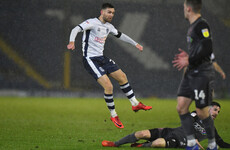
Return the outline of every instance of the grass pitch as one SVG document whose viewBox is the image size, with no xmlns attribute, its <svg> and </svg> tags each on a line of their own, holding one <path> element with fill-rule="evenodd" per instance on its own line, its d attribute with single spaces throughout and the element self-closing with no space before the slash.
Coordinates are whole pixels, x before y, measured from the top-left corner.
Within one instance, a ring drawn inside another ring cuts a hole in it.
<svg viewBox="0 0 230 150">
<path fill-rule="evenodd" d="M 28 98 L 6 97 L 0 97 L 0 149 L 4 150 L 79 150 L 83 149 L 96 150 L 114 150 L 122 149 L 126 150 L 131 149 L 129 144 L 124 145 L 119 148 L 105 148 L 100 145 L 103 140 L 108 140 L 115 141 L 126 135 L 139 130 L 161 127 L 176 127 L 180 125 L 179 117 L 176 111 L 176 100 L 162 99 L 143 99 L 141 100 L 144 104 L 153 106 L 153 109 L 149 111 L 140 111 L 136 113 L 131 110 L 130 102 L 126 99 L 116 99 L 115 97 L 116 110 L 121 120 L 125 127 L 124 129 L 117 129 L 109 119 L 109 112 L 103 98 L 99 99 L 77 98 Z M 215 121 L 216 127 L 219 133 L 225 141 L 230 143 L 230 131 L 229 124 L 230 120 L 229 116 L 230 112 L 230 100 L 218 100 L 222 106 L 221 113 Z M 202 142 L 204 147 L 206 147 L 206 141 Z M 192 111 L 194 108 L 194 104 L 192 104 Z"/>
</svg>

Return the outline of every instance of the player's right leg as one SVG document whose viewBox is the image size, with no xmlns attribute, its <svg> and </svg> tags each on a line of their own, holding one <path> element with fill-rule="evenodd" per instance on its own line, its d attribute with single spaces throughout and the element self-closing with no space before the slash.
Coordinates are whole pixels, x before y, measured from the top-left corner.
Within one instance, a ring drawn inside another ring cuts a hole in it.
<svg viewBox="0 0 230 150">
<path fill-rule="evenodd" d="M 189 107 L 192 102 L 193 101 L 189 98 L 184 97 L 182 96 L 178 96 L 177 101 L 178 101 L 177 108 L 178 113 L 181 121 L 181 124 L 183 128 L 186 135 L 187 141 L 187 148 L 185 149 L 189 150 L 194 148 L 194 150 L 198 150 L 198 145 L 196 143 L 195 136 L 193 130 L 193 120 L 192 116 L 191 116 L 189 111 Z"/>
<path fill-rule="evenodd" d="M 104 98 L 106 102 L 107 106 L 110 111 L 111 115 L 111 118 L 110 118 L 112 122 L 113 122 L 116 127 L 120 128 L 124 128 L 123 124 L 122 123 L 117 115 L 116 111 L 115 110 L 115 106 L 113 98 L 113 86 L 110 80 L 107 75 L 104 75 L 99 78 L 98 78 L 97 82 L 104 88 Z"/>
<path fill-rule="evenodd" d="M 217 146 L 215 136 L 215 131 L 214 122 L 209 112 L 210 107 L 208 106 L 205 107 L 201 109 L 200 108 L 196 108 L 196 111 L 199 118 L 201 119 L 204 126 L 205 130 L 207 134 L 208 142 L 208 149 L 211 150 L 217 149 Z"/>
<path fill-rule="evenodd" d="M 185 74 L 184 77 L 181 82 L 180 86 L 178 90 L 177 105 L 177 111 L 179 115 L 181 122 L 181 124 L 184 130 L 187 140 L 187 149 L 193 148 L 194 146 L 197 148 L 195 137 L 193 130 L 193 119 L 191 115 L 190 116 L 189 108 L 192 102 L 192 99 L 191 99 L 193 92 L 191 85 L 191 84 L 194 84 L 189 82 L 191 82 L 191 78 L 188 77 L 188 74 Z"/>
<path fill-rule="evenodd" d="M 198 78 L 194 81 L 194 90 L 195 88 L 194 96 L 196 100 L 195 102 L 196 104 L 196 111 L 199 118 L 201 119 L 205 129 L 207 135 L 208 141 L 208 150 L 213 150 L 217 149 L 217 146 L 215 136 L 215 129 L 213 120 L 209 112 L 209 105 L 211 104 L 212 100 L 212 94 L 214 85 L 213 78 L 212 74 L 207 74 L 206 76 L 202 76 Z"/>
</svg>

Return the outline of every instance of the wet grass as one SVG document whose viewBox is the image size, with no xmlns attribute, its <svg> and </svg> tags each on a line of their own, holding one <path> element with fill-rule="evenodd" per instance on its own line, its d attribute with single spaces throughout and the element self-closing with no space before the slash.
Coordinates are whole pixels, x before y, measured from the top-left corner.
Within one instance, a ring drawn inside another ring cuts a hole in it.
<svg viewBox="0 0 230 150">
<path fill-rule="evenodd" d="M 26 98 L 10 97 L 0 97 L 0 149 L 4 150 L 79 150 L 84 149 L 94 150 L 103 149 L 101 150 L 124 149 L 126 150 L 131 149 L 129 143 L 119 148 L 105 148 L 101 146 L 102 140 L 109 140 L 114 141 L 126 135 L 139 130 L 160 127 L 176 127 L 180 125 L 179 118 L 176 111 L 176 100 L 151 98 L 141 100 L 144 104 L 153 106 L 152 111 L 141 111 L 134 113 L 131 109 L 130 102 L 126 99 L 115 99 L 116 110 L 125 128 L 121 129 L 116 128 L 110 120 L 106 104 L 103 99 L 90 98 L 38 98 L 30 97 Z M 230 130 L 229 126 L 230 102 L 229 100 L 219 100 L 222 106 L 221 112 L 215 123 L 217 129 L 225 141 L 230 142 Z M 204 146 L 206 146 L 207 141 L 204 141 Z M 194 109 L 194 105 L 191 109 Z"/>
</svg>

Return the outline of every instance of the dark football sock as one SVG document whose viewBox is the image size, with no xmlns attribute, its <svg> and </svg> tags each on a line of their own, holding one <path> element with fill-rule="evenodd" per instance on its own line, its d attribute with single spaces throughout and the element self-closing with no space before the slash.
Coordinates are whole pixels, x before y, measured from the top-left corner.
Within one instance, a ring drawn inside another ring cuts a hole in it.
<svg viewBox="0 0 230 150">
<path fill-rule="evenodd" d="M 135 138 L 135 133 L 131 133 L 133 134 L 128 135 L 125 137 L 124 137 L 121 139 L 115 142 L 115 145 L 118 146 L 128 143 L 136 143 L 134 142 L 138 141 L 136 137 Z"/>
<path fill-rule="evenodd" d="M 213 140 L 215 137 L 214 123 L 212 118 L 211 117 L 210 115 L 209 117 L 203 120 L 202 121 L 204 125 L 205 130 L 207 134 L 207 137 L 209 140 Z"/>
</svg>

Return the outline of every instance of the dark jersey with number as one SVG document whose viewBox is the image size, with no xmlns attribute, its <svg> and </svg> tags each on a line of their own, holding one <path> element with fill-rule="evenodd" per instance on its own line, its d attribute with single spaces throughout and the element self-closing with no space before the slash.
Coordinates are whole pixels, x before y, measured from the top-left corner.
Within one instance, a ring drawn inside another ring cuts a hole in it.
<svg viewBox="0 0 230 150">
<path fill-rule="evenodd" d="M 210 58 L 213 51 L 212 46 L 212 42 L 210 29 L 208 23 L 201 17 L 191 24 L 188 30 L 187 37 L 188 48 L 189 58 L 189 64 L 188 69 L 197 69 L 201 71 L 202 70 L 212 69 L 211 64 L 212 66 Z"/>
</svg>

